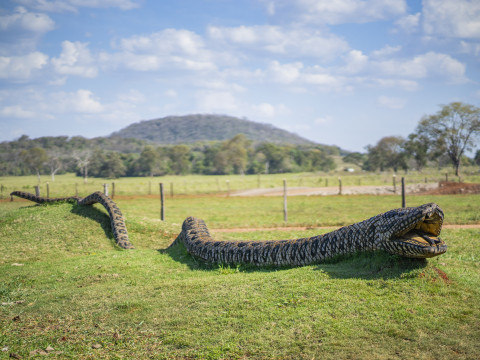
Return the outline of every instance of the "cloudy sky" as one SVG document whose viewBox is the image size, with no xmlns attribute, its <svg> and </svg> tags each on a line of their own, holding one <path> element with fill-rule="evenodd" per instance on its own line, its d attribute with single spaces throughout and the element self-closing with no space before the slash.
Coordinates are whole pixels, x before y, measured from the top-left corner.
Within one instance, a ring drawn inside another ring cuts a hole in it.
<svg viewBox="0 0 480 360">
<path fill-rule="evenodd" d="M 338 145 L 347 150 L 364 151 L 366 145 L 375 143 L 384 136 L 397 135 L 406 136 L 413 131 L 422 116 L 437 112 L 442 104 L 458 101 L 480 106 L 480 0 L 116 0 L 3 0 L 0 5 L 0 141 L 13 140 L 24 134 L 32 137 L 65 135 L 90 137 L 107 135 L 139 120 L 194 113 L 227 114 L 274 125 L 320 143 Z"/>
</svg>

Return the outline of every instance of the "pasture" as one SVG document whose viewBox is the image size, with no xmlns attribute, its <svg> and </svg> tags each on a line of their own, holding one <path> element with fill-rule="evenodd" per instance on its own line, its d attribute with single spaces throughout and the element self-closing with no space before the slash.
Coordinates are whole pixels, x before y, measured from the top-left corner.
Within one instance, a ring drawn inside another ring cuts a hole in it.
<svg viewBox="0 0 480 360">
<path fill-rule="evenodd" d="M 367 253 L 338 258 L 321 264 L 292 268 L 271 268 L 231 267 L 205 264 L 189 256 L 181 246 L 165 250 L 175 238 L 185 217 L 191 215 L 203 218 L 217 239 L 275 239 L 310 236 L 331 230 L 316 227 L 347 225 L 401 205 L 399 196 L 297 196 L 288 198 L 289 222 L 283 223 L 283 199 L 279 197 L 227 197 L 224 189 L 216 196 L 216 186 L 229 180 L 233 192 L 238 178 L 214 177 L 178 177 L 170 179 L 122 179 L 116 181 L 118 192 L 115 200 L 125 216 L 130 239 L 137 249 L 128 251 L 115 247 L 106 213 L 100 206 L 80 207 L 70 204 L 44 206 L 17 199 L 12 203 L 7 196 L 0 203 L 0 349 L 0 358 L 40 356 L 47 353 L 49 358 L 101 358 L 296 359 L 393 359 L 475 359 L 480 352 L 480 269 L 479 228 L 444 228 L 442 236 L 450 247 L 446 254 L 426 261 L 406 259 L 381 253 Z M 480 195 L 413 195 L 407 197 L 407 207 L 436 201 L 445 211 L 445 224 L 480 224 Z M 101 189 L 102 179 L 89 180 L 85 186 L 80 179 L 66 175 L 57 177 L 50 196 L 72 195 L 72 185 L 77 181 L 80 195 Z M 185 193 L 177 192 L 170 198 L 167 188 L 165 223 L 159 220 L 160 207 L 157 188 L 149 195 L 148 183 L 180 184 L 185 181 Z M 0 179 L 6 189 L 30 191 L 35 177 Z M 300 180 L 300 174 L 261 176 L 261 186 L 278 186 L 285 177 L 289 183 Z M 383 183 L 383 179 L 350 176 L 352 183 Z M 242 188 L 256 188 L 259 178 L 244 176 Z M 302 186 L 310 186 L 319 176 L 303 174 Z M 302 225 L 306 230 L 284 228 Z"/>
</svg>

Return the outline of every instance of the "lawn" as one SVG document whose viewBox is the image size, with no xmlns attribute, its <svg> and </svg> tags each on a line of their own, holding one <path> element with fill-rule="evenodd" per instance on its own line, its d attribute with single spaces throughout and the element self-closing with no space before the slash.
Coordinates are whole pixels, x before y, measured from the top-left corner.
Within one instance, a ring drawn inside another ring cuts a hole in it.
<svg viewBox="0 0 480 360">
<path fill-rule="evenodd" d="M 42 206 L 19 200 L 0 202 L 0 325 L 0 359 L 15 355 L 24 358 L 48 352 L 48 358 L 67 358 L 106 359 L 114 358 L 283 359 L 336 359 L 349 358 L 372 359 L 475 359 L 480 352 L 480 250 L 477 245 L 480 229 L 444 229 L 442 234 L 449 247 L 447 254 L 424 261 L 411 260 L 380 253 L 359 254 L 309 266 L 281 269 L 215 266 L 202 263 L 189 256 L 181 246 L 165 250 L 179 232 L 181 222 L 187 214 L 203 217 L 211 228 L 247 227 L 258 228 L 283 226 L 282 198 L 236 198 L 197 196 L 167 198 L 167 222 L 160 222 L 158 197 L 118 197 L 117 202 L 125 216 L 130 238 L 136 250 L 122 250 L 115 246 L 106 214 L 100 206 L 80 207 L 69 204 Z M 341 225 L 357 221 L 399 205 L 399 198 L 394 196 L 334 196 L 330 197 L 289 197 L 289 225 L 317 226 L 324 225 Z M 434 201 L 444 208 L 447 224 L 480 224 L 480 202 L 478 196 L 444 196 L 431 197 L 415 196 L 407 198 L 407 206 Z M 212 233 L 220 239 L 278 239 L 313 235 L 327 230 L 311 229 L 306 231 L 284 230 L 260 230 L 238 233 Z"/>
</svg>

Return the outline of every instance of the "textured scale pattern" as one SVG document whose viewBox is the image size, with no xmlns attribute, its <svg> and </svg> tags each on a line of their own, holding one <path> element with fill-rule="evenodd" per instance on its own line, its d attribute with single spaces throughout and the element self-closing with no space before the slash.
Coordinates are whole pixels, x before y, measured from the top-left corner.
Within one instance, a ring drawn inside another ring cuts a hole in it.
<svg viewBox="0 0 480 360">
<path fill-rule="evenodd" d="M 134 247 L 129 240 L 124 218 L 119 208 L 111 198 L 100 192 L 96 192 L 89 195 L 84 198 L 76 197 L 77 196 L 58 198 L 50 198 L 40 197 L 27 192 L 15 191 L 10 194 L 10 195 L 18 197 L 42 204 L 50 204 L 60 202 L 66 202 L 75 203 L 79 205 L 90 205 L 98 203 L 104 206 L 108 213 L 110 218 L 112 231 L 117 245 L 125 249 L 133 249 Z"/>
<path fill-rule="evenodd" d="M 443 212 L 437 205 L 432 203 L 413 208 L 405 208 L 393 210 L 352 225 L 344 227 L 329 233 L 308 238 L 285 240 L 257 241 L 216 241 L 212 238 L 204 221 L 190 216 L 184 221 L 181 232 L 171 246 L 182 242 L 190 254 L 207 262 L 229 264 L 250 264 L 260 266 L 298 266 L 317 263 L 334 256 L 362 251 L 384 250 L 390 253 L 413 258 L 424 258 L 440 255 L 447 250 L 446 244 L 440 239 L 430 240 L 432 244 L 414 239 L 397 240 L 415 228 L 422 232 L 429 230 L 429 236 L 439 236 L 443 220 Z"/>
</svg>

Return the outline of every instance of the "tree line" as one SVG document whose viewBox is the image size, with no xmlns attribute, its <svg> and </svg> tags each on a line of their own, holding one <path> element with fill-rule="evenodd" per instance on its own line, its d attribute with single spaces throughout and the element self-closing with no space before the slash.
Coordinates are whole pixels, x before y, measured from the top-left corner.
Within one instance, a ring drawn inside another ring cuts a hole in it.
<svg viewBox="0 0 480 360">
<path fill-rule="evenodd" d="M 123 176 L 149 176 L 199 174 L 244 174 L 277 173 L 311 171 L 329 171 L 336 167 L 332 156 L 341 154 L 337 147 L 318 145 L 281 145 L 267 142 L 254 144 L 241 133 L 226 141 L 202 142 L 194 144 L 158 145 L 139 140 L 134 140 L 115 138 L 102 138 L 88 139 L 81 137 L 44 137 L 32 139 L 25 135 L 14 141 L 0 143 L 0 176 L 37 174 L 37 176 L 49 174 L 53 181 L 56 174 L 74 172 L 85 179 L 92 177 L 117 178 Z"/>
</svg>

